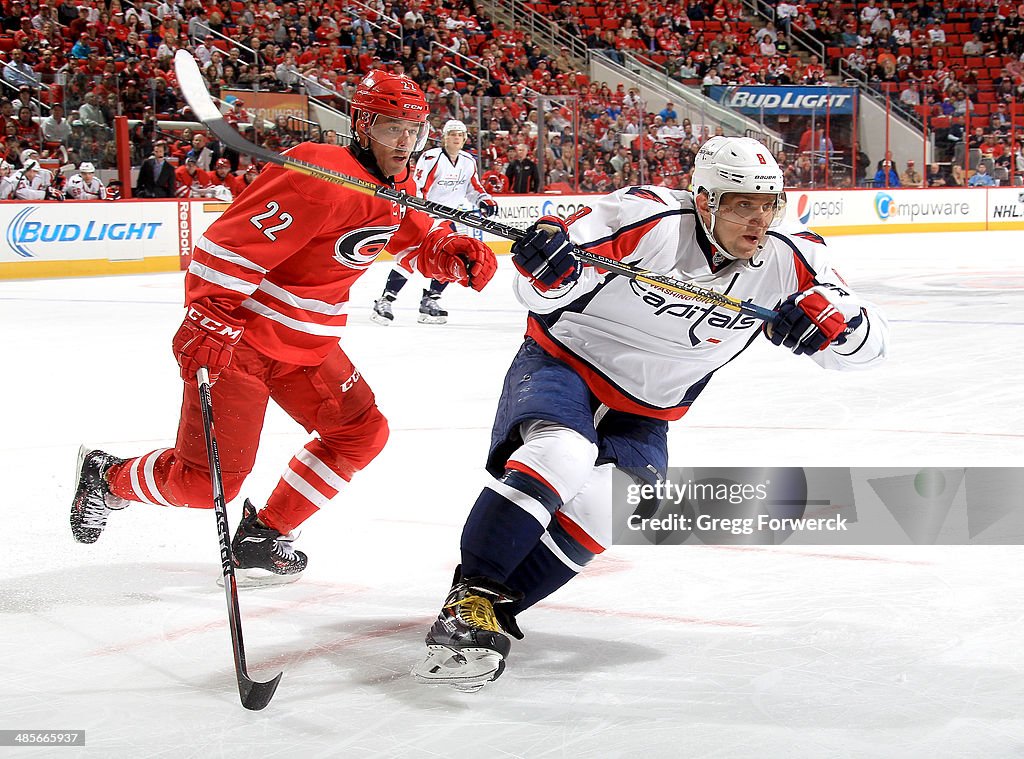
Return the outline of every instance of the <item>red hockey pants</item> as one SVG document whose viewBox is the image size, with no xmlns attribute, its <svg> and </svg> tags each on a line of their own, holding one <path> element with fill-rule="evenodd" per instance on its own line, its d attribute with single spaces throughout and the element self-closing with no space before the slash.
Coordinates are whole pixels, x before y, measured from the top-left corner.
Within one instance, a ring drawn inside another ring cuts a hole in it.
<svg viewBox="0 0 1024 759">
<path fill-rule="evenodd" d="M 288 365 L 260 354 L 242 342 L 235 349 L 232 361 L 211 389 L 226 500 L 234 499 L 254 465 L 268 403 L 270 398 L 308 431 L 318 435 L 292 459 L 260 515 L 261 522 L 282 533 L 290 532 L 338 493 L 357 471 L 365 467 L 382 449 L 388 437 L 387 421 L 375 405 L 374 394 L 339 346 L 318 366 Z M 186 382 L 175 449 L 156 450 L 112 468 L 107 475 L 113 492 L 124 499 L 160 505 L 212 509 L 212 495 L 197 384 Z"/>
</svg>

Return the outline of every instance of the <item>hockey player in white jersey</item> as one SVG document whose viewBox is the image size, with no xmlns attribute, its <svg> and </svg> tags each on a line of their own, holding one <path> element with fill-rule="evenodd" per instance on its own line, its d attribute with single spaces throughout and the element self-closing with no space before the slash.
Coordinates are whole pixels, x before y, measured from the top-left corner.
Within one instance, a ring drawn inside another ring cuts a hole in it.
<svg viewBox="0 0 1024 759">
<path fill-rule="evenodd" d="M 89 162 L 82 162 L 79 167 L 79 174 L 72 176 L 68 181 L 65 187 L 65 196 L 73 200 L 105 200 L 107 196 L 106 188 L 95 174 L 95 166 Z"/>
<path fill-rule="evenodd" d="M 463 149 L 468 138 L 465 123 L 457 120 L 448 120 L 442 128 L 442 146 L 424 151 L 417 162 L 414 173 L 418 194 L 430 201 L 465 210 L 476 209 L 486 217 L 497 213 L 497 204 L 481 184 L 478 176 L 476 162 L 472 155 Z M 408 280 L 408 272 L 396 264 L 390 273 L 381 297 L 374 302 L 371 319 L 378 324 L 389 325 L 394 319 L 392 304 Z M 441 308 L 439 301 L 446 284 L 432 280 L 422 294 L 418 319 L 420 323 L 443 324 L 447 322 L 447 311 Z M 468 230 L 456 227 L 461 234 L 469 234 Z"/>
<path fill-rule="evenodd" d="M 512 638 L 522 638 L 515 616 L 577 576 L 591 558 L 611 546 L 611 476 L 616 467 L 652 485 L 667 474 L 667 422 L 682 418 L 717 372 L 762 336 L 825 369 L 861 369 L 877 364 L 886 354 L 888 327 L 883 314 L 856 294 L 835 271 L 823 239 L 806 229 L 781 229 L 784 208 L 783 175 L 770 151 L 754 139 L 714 137 L 702 146 L 695 160 L 692 193 L 657 187 L 628 187 L 603 197 L 567 219 L 541 218 L 512 249 L 518 299 L 529 309 L 526 339 L 507 373 L 494 424 L 486 469 L 495 478 L 481 491 L 465 523 L 461 541 L 461 563 L 440 614 L 426 636 L 428 656 L 412 670 L 417 680 L 475 690 L 502 674 Z M 715 306 L 698 304 L 639 282 L 581 264 L 572 255 L 572 243 L 592 252 L 699 285 L 778 312 L 774 325 Z"/>
<path fill-rule="evenodd" d="M 0 200 L 5 200 L 12 199 L 14 194 L 15 186 L 13 174 L 13 166 L 4 160 L 0 160 Z"/>
<path fill-rule="evenodd" d="M 38 161 L 34 159 L 28 159 L 21 170 L 14 173 L 10 179 L 13 186 L 12 198 L 19 200 L 64 200 L 63 194 L 49 186 L 42 188 L 37 188 L 39 171 L 45 171 L 40 168 Z"/>
<path fill-rule="evenodd" d="M 40 163 L 40 153 L 34 148 L 25 148 L 20 155 L 20 160 L 23 168 L 31 160 L 36 162 L 37 166 L 33 179 L 31 183 L 32 189 L 44 191 L 44 196 L 51 199 L 57 199 L 57 195 L 61 195 L 61 199 L 63 199 L 62 195 L 57 189 L 53 187 L 54 177 L 53 173 L 47 169 L 42 167 Z"/>
</svg>

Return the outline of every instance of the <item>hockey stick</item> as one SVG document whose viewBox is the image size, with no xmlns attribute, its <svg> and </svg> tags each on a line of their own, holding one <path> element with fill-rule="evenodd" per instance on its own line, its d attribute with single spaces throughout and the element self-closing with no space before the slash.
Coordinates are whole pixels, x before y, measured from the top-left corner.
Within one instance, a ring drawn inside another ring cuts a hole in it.
<svg viewBox="0 0 1024 759">
<path fill-rule="evenodd" d="M 284 672 L 267 682 L 254 681 L 247 673 L 236 582 L 231 554 L 231 543 L 218 447 L 215 434 L 209 376 L 207 368 L 202 366 L 197 373 L 197 378 L 213 495 L 214 510 L 216 518 L 233 653 L 239 693 L 243 707 L 252 710 L 261 710 L 270 703 Z"/>
<path fill-rule="evenodd" d="M 226 122 L 208 92 L 199 68 L 191 54 L 182 48 L 175 54 L 175 69 L 179 85 L 187 102 L 202 122 L 226 145 L 236 151 L 275 165 L 415 209 L 439 218 L 450 220 L 514 241 L 522 239 L 527 232 L 479 216 L 476 211 L 456 209 L 404 193 L 393 188 L 356 178 L 263 148 L 247 140 Z M 636 266 L 598 255 L 574 245 L 572 253 L 579 261 L 690 299 L 749 315 L 773 324 L 777 315 L 775 311 L 704 288 L 698 285 L 648 271 Z"/>
</svg>

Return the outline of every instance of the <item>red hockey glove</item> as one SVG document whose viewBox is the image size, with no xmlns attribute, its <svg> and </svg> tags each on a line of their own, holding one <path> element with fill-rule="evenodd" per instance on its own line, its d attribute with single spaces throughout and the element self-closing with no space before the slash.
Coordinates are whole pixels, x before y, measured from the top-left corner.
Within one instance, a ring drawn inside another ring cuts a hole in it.
<svg viewBox="0 0 1024 759">
<path fill-rule="evenodd" d="M 479 291 L 491 280 L 497 268 L 497 260 L 490 248 L 480 241 L 468 236 L 453 234 L 449 231 L 439 227 L 429 233 L 420 248 L 417 260 L 419 270 L 426 277 L 435 279 L 441 282 L 455 282 Z"/>
<path fill-rule="evenodd" d="M 849 334 L 859 327 L 863 319 L 860 308 L 851 298 L 845 298 L 823 286 L 817 286 L 808 290 L 791 295 L 776 309 L 779 315 L 774 325 L 766 325 L 765 332 L 773 344 L 785 346 L 798 355 L 811 355 L 826 348 L 833 343 L 840 344 L 845 342 Z"/>
<path fill-rule="evenodd" d="M 481 215 L 485 217 L 490 217 L 496 215 L 498 211 L 498 207 L 495 201 L 490 198 L 482 198 L 478 204 L 478 209 Z"/>
<path fill-rule="evenodd" d="M 208 369 L 211 383 L 217 379 L 221 371 L 230 364 L 234 346 L 242 336 L 243 328 L 241 324 L 225 316 L 217 309 L 208 305 L 193 304 L 188 307 L 185 319 L 172 340 L 172 350 L 180 367 L 182 380 L 194 383 L 198 369 L 204 366 Z"/>
<path fill-rule="evenodd" d="M 544 216 L 528 229 L 525 237 L 513 244 L 511 250 L 513 263 L 519 272 L 531 281 L 534 286 L 542 292 L 573 282 L 579 277 L 580 269 L 572 253 L 573 247 L 567 236 L 567 226 L 562 219 L 552 216 Z"/>
</svg>

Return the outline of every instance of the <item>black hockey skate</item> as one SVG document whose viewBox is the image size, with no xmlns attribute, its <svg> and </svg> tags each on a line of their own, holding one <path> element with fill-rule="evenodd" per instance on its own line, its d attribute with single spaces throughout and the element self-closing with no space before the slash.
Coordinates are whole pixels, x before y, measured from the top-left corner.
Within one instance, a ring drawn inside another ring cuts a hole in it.
<svg viewBox="0 0 1024 759">
<path fill-rule="evenodd" d="M 417 681 L 428 684 L 446 684 L 465 692 L 475 692 L 502 674 L 511 645 L 509 635 L 518 639 L 523 637 L 514 619 L 501 605 L 517 600 L 522 596 L 490 579 L 481 577 L 463 579 L 457 569 L 454 584 L 436 620 L 426 635 L 427 659 L 413 668 L 412 675 Z"/>
<path fill-rule="evenodd" d="M 232 556 L 237 585 L 241 587 L 255 587 L 295 582 L 307 565 L 307 555 L 292 548 L 293 534 L 284 535 L 259 523 L 257 511 L 247 498 L 243 506 L 243 516 L 231 544 Z"/>
<path fill-rule="evenodd" d="M 374 301 L 373 307 L 370 318 L 374 322 L 386 326 L 391 324 L 394 320 L 392 304 L 396 297 L 390 293 L 386 293 L 379 299 Z"/>
<path fill-rule="evenodd" d="M 420 302 L 418 319 L 419 323 L 430 324 L 445 324 L 447 321 L 448 312 L 440 307 L 439 302 L 441 295 L 440 293 L 432 293 L 425 290 Z"/>
<path fill-rule="evenodd" d="M 113 465 L 123 463 L 125 459 L 120 459 L 99 450 L 91 450 L 82 445 L 79 451 L 76 472 L 76 480 L 77 486 L 70 513 L 70 522 L 73 535 L 77 542 L 95 544 L 106 525 L 110 510 L 119 510 L 128 505 L 128 501 L 111 494 L 105 475 L 107 471 Z"/>
</svg>

